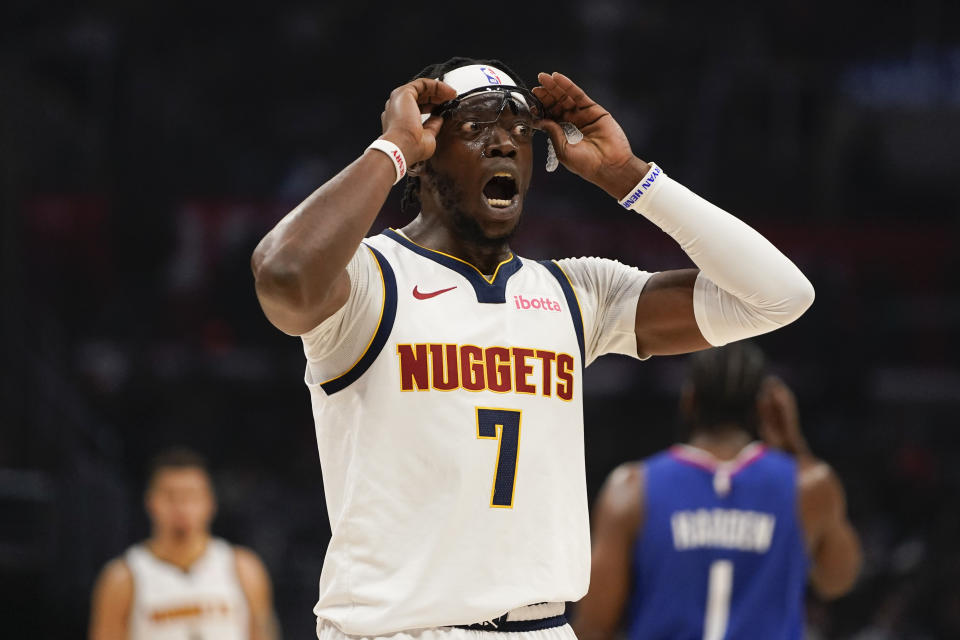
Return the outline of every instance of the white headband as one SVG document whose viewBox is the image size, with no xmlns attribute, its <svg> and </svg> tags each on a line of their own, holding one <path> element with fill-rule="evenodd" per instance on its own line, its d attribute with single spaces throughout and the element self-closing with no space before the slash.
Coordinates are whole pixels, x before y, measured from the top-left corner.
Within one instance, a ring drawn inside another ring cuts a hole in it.
<svg viewBox="0 0 960 640">
<path fill-rule="evenodd" d="M 487 65 L 474 64 L 461 67 L 449 71 L 438 79 L 454 88 L 458 96 L 472 90 L 484 87 L 501 85 L 516 86 L 515 81 L 507 74 L 498 68 Z M 525 105 L 528 103 L 520 93 L 514 93 L 515 98 Z M 421 114 L 421 121 L 424 122 L 429 118 L 429 114 Z"/>
<path fill-rule="evenodd" d="M 459 95 L 478 88 L 494 85 L 516 85 L 515 81 L 503 71 L 492 66 L 475 64 L 461 67 L 449 71 L 439 79 L 454 88 Z"/>
</svg>

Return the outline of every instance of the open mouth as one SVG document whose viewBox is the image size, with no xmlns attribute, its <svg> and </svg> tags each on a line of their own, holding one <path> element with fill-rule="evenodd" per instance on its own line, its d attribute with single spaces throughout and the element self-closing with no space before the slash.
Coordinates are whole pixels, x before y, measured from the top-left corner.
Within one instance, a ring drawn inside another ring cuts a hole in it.
<svg viewBox="0 0 960 640">
<path fill-rule="evenodd" d="M 504 208 L 510 206 L 518 192 L 517 184 L 513 176 L 505 172 L 496 172 L 483 188 L 483 194 L 487 199 L 488 204 L 494 208 Z"/>
</svg>

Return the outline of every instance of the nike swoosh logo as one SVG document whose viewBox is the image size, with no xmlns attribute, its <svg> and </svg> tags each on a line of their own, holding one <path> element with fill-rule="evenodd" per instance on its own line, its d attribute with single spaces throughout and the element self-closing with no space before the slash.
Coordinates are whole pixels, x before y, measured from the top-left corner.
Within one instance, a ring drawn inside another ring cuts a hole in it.
<svg viewBox="0 0 960 640">
<path fill-rule="evenodd" d="M 415 298 L 419 300 L 423 300 L 428 299 L 457 288 L 457 286 L 453 286 L 448 288 L 435 291 L 431 292 L 420 292 L 416 286 L 415 286 L 412 293 Z"/>
</svg>

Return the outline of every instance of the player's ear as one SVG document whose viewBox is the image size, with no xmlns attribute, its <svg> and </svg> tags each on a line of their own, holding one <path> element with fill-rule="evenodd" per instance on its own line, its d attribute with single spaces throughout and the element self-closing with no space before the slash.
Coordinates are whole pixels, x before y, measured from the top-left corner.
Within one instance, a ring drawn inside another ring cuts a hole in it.
<svg viewBox="0 0 960 640">
<path fill-rule="evenodd" d="M 152 505 L 153 499 L 152 501 L 153 495 L 152 486 L 148 485 L 143 492 L 142 501 L 144 509 L 147 514 L 152 516 L 153 512 Z"/>
</svg>

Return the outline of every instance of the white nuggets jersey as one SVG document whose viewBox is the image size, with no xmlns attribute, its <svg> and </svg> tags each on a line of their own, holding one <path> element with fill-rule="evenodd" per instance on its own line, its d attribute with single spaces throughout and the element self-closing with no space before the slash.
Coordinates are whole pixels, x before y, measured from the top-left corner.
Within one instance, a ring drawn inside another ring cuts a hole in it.
<svg viewBox="0 0 960 640">
<path fill-rule="evenodd" d="M 133 576 L 134 594 L 129 627 L 131 640 L 249 640 L 249 616 L 247 602 L 236 573 L 234 549 L 226 542 L 215 538 L 209 541 L 205 553 L 186 571 L 157 558 L 142 544 L 131 547 L 125 554 L 125 561 Z"/>
<path fill-rule="evenodd" d="M 353 366 L 327 380 L 317 375 L 324 367 L 308 365 L 306 380 L 311 394 L 332 534 L 320 581 L 320 598 L 314 613 L 351 635 L 381 635 L 403 630 L 481 622 L 527 604 L 578 600 L 588 587 L 590 552 L 583 444 L 582 391 L 585 343 L 583 312 L 567 274 L 554 262 L 540 263 L 512 256 L 488 279 L 467 262 L 421 247 L 392 229 L 361 244 L 378 297 L 364 296 L 377 316 L 375 331 Z M 635 315 L 636 299 L 648 274 L 617 264 L 634 276 L 624 288 Z M 347 333 L 359 315 L 351 304 L 364 305 L 362 298 L 346 305 L 354 311 L 329 319 Z M 632 313 L 627 320 L 634 357 Z"/>
</svg>

